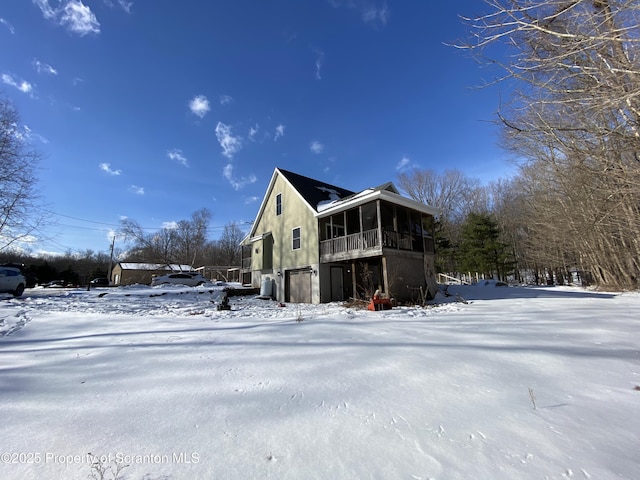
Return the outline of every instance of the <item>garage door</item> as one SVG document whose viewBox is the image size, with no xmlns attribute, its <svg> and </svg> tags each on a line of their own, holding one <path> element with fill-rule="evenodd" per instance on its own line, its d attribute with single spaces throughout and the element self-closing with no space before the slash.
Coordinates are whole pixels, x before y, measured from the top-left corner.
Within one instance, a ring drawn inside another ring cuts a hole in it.
<svg viewBox="0 0 640 480">
<path fill-rule="evenodd" d="M 311 274 L 310 270 L 307 269 L 301 270 L 288 271 L 288 287 L 289 297 L 288 301 L 294 303 L 311 303 Z"/>
</svg>

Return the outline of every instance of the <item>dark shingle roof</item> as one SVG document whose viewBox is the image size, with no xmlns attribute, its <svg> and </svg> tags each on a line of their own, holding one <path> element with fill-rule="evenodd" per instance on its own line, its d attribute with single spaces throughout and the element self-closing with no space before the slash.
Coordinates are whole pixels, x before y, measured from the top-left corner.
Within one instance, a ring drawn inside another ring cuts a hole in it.
<svg viewBox="0 0 640 480">
<path fill-rule="evenodd" d="M 318 211 L 318 205 L 323 202 L 327 202 L 336 199 L 335 195 L 342 199 L 351 195 L 355 194 L 355 192 L 333 185 L 278 168 L 280 172 L 302 196 L 307 203 L 315 210 Z"/>
</svg>

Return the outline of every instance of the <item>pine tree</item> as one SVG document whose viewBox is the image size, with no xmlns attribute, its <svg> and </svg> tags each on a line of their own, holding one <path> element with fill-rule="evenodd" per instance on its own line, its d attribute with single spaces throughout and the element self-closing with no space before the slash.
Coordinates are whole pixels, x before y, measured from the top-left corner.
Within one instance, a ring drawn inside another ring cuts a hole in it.
<svg viewBox="0 0 640 480">
<path fill-rule="evenodd" d="M 477 272 L 502 280 L 513 270 L 513 263 L 509 253 L 508 245 L 499 240 L 500 232 L 497 224 L 488 214 L 470 213 L 462 227 L 461 238 L 461 243 L 458 250 L 458 259 L 461 270 Z"/>
</svg>

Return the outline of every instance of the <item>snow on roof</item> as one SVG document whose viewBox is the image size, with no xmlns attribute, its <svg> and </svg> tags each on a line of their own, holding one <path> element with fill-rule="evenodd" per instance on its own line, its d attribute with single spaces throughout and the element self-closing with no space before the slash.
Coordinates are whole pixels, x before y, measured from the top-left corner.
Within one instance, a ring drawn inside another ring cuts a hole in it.
<svg viewBox="0 0 640 480">
<path fill-rule="evenodd" d="M 375 192 L 380 192 L 384 191 L 401 196 L 391 182 L 388 182 L 380 186 L 373 188 L 367 188 L 359 192 L 354 193 L 341 197 L 338 195 L 332 196 L 329 200 L 318 203 L 316 210 L 320 213 L 321 212 L 337 205 L 342 202 L 350 202 L 369 195 Z"/>
<path fill-rule="evenodd" d="M 285 177 L 292 186 L 302 197 L 309 206 L 317 211 L 318 206 L 344 198 L 354 194 L 354 192 L 349 190 L 298 174 L 278 168 L 277 170 Z"/>
<path fill-rule="evenodd" d="M 319 212 L 327 208 L 328 208 L 336 202 L 342 200 L 342 198 L 337 190 L 331 188 L 316 186 L 317 189 L 329 195 L 329 199 L 320 201 L 317 205 L 315 209 Z"/>
<path fill-rule="evenodd" d="M 121 262 L 120 265 L 123 270 L 146 270 L 151 271 L 160 270 L 183 271 L 191 271 L 192 269 L 191 265 L 186 265 L 172 264 L 170 265 L 154 263 L 147 263 L 125 262 Z"/>
</svg>

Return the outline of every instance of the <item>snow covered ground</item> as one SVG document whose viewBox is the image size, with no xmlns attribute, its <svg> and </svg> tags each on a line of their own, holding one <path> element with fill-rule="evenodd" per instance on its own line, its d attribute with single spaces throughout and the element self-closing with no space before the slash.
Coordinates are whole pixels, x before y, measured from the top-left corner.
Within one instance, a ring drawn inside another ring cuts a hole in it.
<svg viewBox="0 0 640 480">
<path fill-rule="evenodd" d="M 0 479 L 58 479 L 115 478 L 132 480 L 201 479 L 638 479 L 640 473 L 640 293 L 607 294 L 566 287 L 525 288 L 451 287 L 469 302 L 455 302 L 451 296 L 439 305 L 374 312 L 345 308 L 338 304 L 278 306 L 276 302 L 232 296 L 232 311 L 217 311 L 220 291 L 173 286 L 74 290 L 31 289 L 20 299 L 0 295 Z"/>
</svg>

